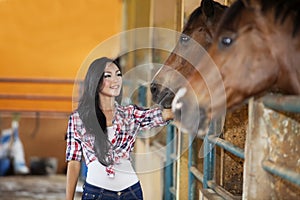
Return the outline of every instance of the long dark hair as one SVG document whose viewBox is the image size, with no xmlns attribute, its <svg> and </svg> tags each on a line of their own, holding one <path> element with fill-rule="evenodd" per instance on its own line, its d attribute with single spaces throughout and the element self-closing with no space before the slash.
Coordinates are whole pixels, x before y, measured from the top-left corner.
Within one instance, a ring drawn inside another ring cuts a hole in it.
<svg viewBox="0 0 300 200">
<path fill-rule="evenodd" d="M 78 108 L 77 110 L 87 132 L 94 135 L 95 137 L 94 149 L 99 162 L 106 166 L 114 162 L 110 159 L 109 152 L 111 145 L 108 139 L 106 118 L 103 112 L 98 105 L 100 105 L 99 90 L 101 88 L 103 81 L 104 70 L 107 63 L 115 63 L 121 72 L 121 68 L 116 60 L 113 60 L 106 57 L 102 57 L 93 61 L 90 65 L 84 80 L 84 86 L 83 93 L 79 101 Z M 119 96 L 115 98 L 117 102 L 120 103 L 122 95 L 122 89 Z"/>
</svg>

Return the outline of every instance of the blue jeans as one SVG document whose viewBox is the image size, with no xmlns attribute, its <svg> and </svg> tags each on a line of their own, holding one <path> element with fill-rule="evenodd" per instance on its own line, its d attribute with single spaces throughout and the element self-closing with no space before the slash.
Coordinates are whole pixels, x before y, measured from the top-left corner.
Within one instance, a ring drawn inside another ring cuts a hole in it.
<svg viewBox="0 0 300 200">
<path fill-rule="evenodd" d="M 82 200 L 131 200 L 143 200 L 143 194 L 141 186 L 139 182 L 123 190 L 118 192 L 116 191 L 107 190 L 99 187 L 94 186 L 85 182 L 83 189 Z"/>
</svg>

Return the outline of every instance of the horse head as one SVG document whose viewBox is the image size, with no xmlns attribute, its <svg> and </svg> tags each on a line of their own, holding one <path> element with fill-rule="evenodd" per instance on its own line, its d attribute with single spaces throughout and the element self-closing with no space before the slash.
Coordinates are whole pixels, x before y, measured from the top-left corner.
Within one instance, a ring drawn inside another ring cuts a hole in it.
<svg viewBox="0 0 300 200">
<path fill-rule="evenodd" d="M 185 80 L 195 72 L 195 64 L 199 62 L 201 52 L 204 52 L 204 49 L 208 49 L 212 42 L 212 39 L 215 33 L 216 27 L 226 7 L 212 0 L 202 0 L 200 6 L 192 12 L 175 47 L 173 51 L 165 62 L 163 67 L 155 75 L 151 84 L 152 100 L 156 103 L 160 104 L 164 107 L 167 108 L 171 107 L 171 103 L 179 87 L 184 84 Z"/>
<path fill-rule="evenodd" d="M 212 44 L 208 51 L 208 55 L 203 58 L 197 66 L 198 73 L 194 73 L 189 80 L 189 84 L 179 89 L 177 96 L 174 98 L 173 107 L 176 119 L 181 122 L 181 126 L 188 130 L 195 131 L 205 127 L 210 119 L 216 118 L 225 113 L 227 109 L 233 109 L 240 105 L 249 98 L 260 96 L 269 91 L 278 91 L 290 94 L 300 94 L 300 37 L 298 28 L 300 17 L 300 1 L 290 1 L 278 0 L 280 1 L 256 0 L 242 1 L 238 0 L 228 8 L 220 23 Z M 195 124 L 195 117 L 201 118 Z M 199 113 L 203 116 L 197 116 L 193 113 Z M 182 116 L 183 110 L 186 115 Z"/>
</svg>

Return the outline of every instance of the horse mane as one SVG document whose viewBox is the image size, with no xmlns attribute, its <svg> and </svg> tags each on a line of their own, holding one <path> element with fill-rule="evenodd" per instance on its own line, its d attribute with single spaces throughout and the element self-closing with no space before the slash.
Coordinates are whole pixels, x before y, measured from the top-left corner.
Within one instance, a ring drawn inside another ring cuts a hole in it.
<svg viewBox="0 0 300 200">
<path fill-rule="evenodd" d="M 293 29 L 292 36 L 295 37 L 299 30 L 300 22 L 300 1 L 298 0 L 278 0 L 274 1 L 270 0 L 261 0 L 262 6 L 262 12 L 268 11 L 270 9 L 274 8 L 275 12 L 274 13 L 274 17 L 276 21 L 279 20 L 279 21 L 282 25 L 288 16 L 292 16 L 294 21 L 294 25 Z"/>
<path fill-rule="evenodd" d="M 275 21 L 279 21 L 280 25 L 284 23 L 288 16 L 292 16 L 294 22 L 292 36 L 294 38 L 299 31 L 300 29 L 300 1 L 298 0 L 258 0 L 261 6 L 261 12 L 264 13 L 273 9 L 274 9 L 274 17 Z M 237 0 L 237 1 L 233 3 L 231 7 L 225 11 L 227 13 L 225 13 L 221 23 L 220 24 L 226 25 L 231 24 L 233 18 L 234 19 L 238 19 L 238 15 L 241 10 L 246 8 L 242 0 Z"/>
<path fill-rule="evenodd" d="M 239 11 L 240 11 L 245 8 L 243 2 L 238 0 L 239 1 L 234 2 L 225 12 L 222 19 L 221 20 L 218 26 L 217 31 L 217 35 L 219 34 L 218 32 L 223 29 L 223 26 L 227 26 L 231 24 L 233 18 L 234 19 L 239 19 Z"/>
<path fill-rule="evenodd" d="M 198 15 L 199 17 L 202 13 L 202 11 L 201 7 L 199 7 L 195 9 L 190 15 L 187 21 L 184 26 L 183 30 L 187 29 L 186 28 L 191 26 L 194 22 L 194 21 L 198 19 Z"/>
<path fill-rule="evenodd" d="M 201 9 L 204 9 L 200 6 L 194 10 L 190 15 L 188 18 L 188 19 L 185 25 L 184 26 L 183 30 L 184 30 L 189 27 L 191 27 L 191 25 L 195 22 L 193 21 L 198 20 L 198 17 L 202 14 L 203 10 Z M 223 5 L 218 2 L 213 1 L 213 3 L 215 7 L 219 7 L 220 9 L 224 9 L 228 7 L 224 5 Z"/>
</svg>

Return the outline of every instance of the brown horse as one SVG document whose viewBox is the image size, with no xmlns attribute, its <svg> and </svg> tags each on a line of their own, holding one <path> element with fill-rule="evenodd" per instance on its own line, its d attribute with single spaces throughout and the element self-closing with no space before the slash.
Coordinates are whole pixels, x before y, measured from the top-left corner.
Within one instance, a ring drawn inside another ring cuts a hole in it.
<svg viewBox="0 0 300 200">
<path fill-rule="evenodd" d="M 153 101 L 167 108 L 171 106 L 171 103 L 179 87 L 183 85 L 185 80 L 195 72 L 195 65 L 199 62 L 201 57 L 200 54 L 204 54 L 205 50 L 211 45 L 217 24 L 220 20 L 223 13 L 226 7 L 212 0 L 202 0 L 200 6 L 191 13 L 178 42 L 175 48 L 164 64 L 164 65 L 156 74 L 151 84 L 152 97 Z"/>
<path fill-rule="evenodd" d="M 275 1 L 269 0 L 254 0 L 244 1 L 238 0 L 227 9 L 220 23 L 212 45 L 209 50 L 209 56 L 205 56 L 197 66 L 199 72 L 190 77 L 189 81 L 191 88 L 187 85 L 179 90 L 173 102 L 173 106 L 176 118 L 184 129 L 193 131 L 206 128 L 210 118 L 215 118 L 223 114 L 226 109 L 235 108 L 251 97 L 256 97 L 270 91 L 298 95 L 300 94 L 300 4 L 300 0 L 290 0 L 292 1 L 280 0 Z M 200 119 L 193 113 L 200 113 Z"/>
</svg>

